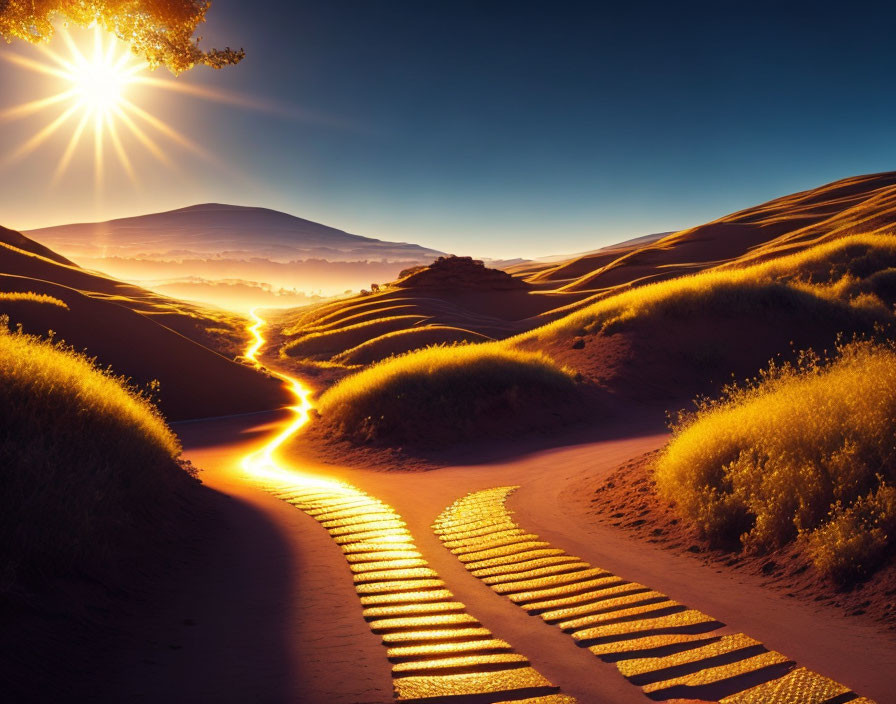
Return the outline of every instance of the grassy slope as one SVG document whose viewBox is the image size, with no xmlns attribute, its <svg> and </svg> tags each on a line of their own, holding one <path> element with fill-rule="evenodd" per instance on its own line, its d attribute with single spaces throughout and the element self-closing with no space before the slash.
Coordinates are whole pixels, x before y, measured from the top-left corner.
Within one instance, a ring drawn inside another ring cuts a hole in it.
<svg viewBox="0 0 896 704">
<path fill-rule="evenodd" d="M 195 482 L 178 464 L 179 443 L 149 400 L 124 385 L 122 380 L 94 367 L 91 362 L 76 353 L 31 336 L 7 332 L 5 324 L 0 326 L 0 573 L 0 597 L 11 597 L 43 579 L 75 572 L 108 571 L 120 558 L 120 553 L 154 541 L 165 532 L 176 506 Z"/>
<path fill-rule="evenodd" d="M 896 264 L 896 237 L 889 234 L 849 237 L 750 267 L 717 269 L 633 289 L 603 299 L 560 320 L 503 342 L 517 348 L 544 351 L 601 387 L 622 398 L 682 400 L 701 393 L 713 393 L 733 378 L 752 376 L 772 358 L 796 348 L 831 348 L 838 333 L 869 333 L 876 324 L 891 322 L 894 299 L 883 284 Z"/>
<path fill-rule="evenodd" d="M 558 306 L 582 300 L 587 294 L 577 293 L 546 296 L 536 291 L 488 288 L 493 282 L 487 270 L 480 281 L 472 280 L 458 286 L 432 287 L 422 280 L 416 289 L 413 275 L 379 293 L 331 302 L 286 314 L 281 320 L 285 342 L 282 353 L 293 359 L 350 363 L 356 348 L 369 343 L 360 358 L 363 363 L 370 363 L 431 344 L 451 344 L 461 339 L 467 340 L 504 338 L 531 327 L 529 320 L 545 315 Z M 417 331 L 425 325 L 428 331 L 423 335 Z"/>
<path fill-rule="evenodd" d="M 244 320 L 233 314 L 206 309 L 176 301 L 45 256 L 39 252 L 39 245 L 24 249 L 30 241 L 17 233 L 19 247 L 11 244 L 10 230 L 0 240 L 0 314 L 8 314 L 13 325 L 21 324 L 27 333 L 45 335 L 52 329 L 58 338 L 97 357 L 99 362 L 129 376 L 140 386 L 154 379 L 161 381 L 159 397 L 162 410 L 172 419 L 218 415 L 265 409 L 288 403 L 280 384 L 230 360 L 242 351 L 246 337 Z M 65 306 L 37 306 L 16 298 L 30 294 L 53 297 Z"/>
<path fill-rule="evenodd" d="M 352 348 L 369 340 L 361 329 L 339 339 L 339 331 L 354 324 L 398 314 L 425 316 L 429 325 L 471 331 L 499 340 L 533 329 L 630 289 L 712 269 L 737 268 L 799 251 L 853 233 L 893 233 L 896 221 L 896 172 L 850 178 L 804 192 L 789 195 L 653 241 L 628 243 L 553 264 L 518 268 L 515 275 L 529 284 L 529 292 L 480 291 L 464 297 L 458 290 L 420 291 L 395 287 L 371 296 L 354 297 L 287 315 L 285 329 L 286 344 L 308 333 L 320 332 L 332 337 L 331 348 L 313 358 L 332 362 Z M 302 358 L 301 346 L 289 349 L 294 358 Z M 403 329 L 410 330 L 419 325 L 408 318 Z M 433 341 L 451 343 L 452 336 Z"/>
<path fill-rule="evenodd" d="M 464 343 L 489 341 L 488 337 L 471 331 L 449 326 L 425 325 L 424 326 L 401 330 L 381 335 L 362 343 L 335 356 L 335 361 L 350 365 L 367 365 L 389 357 L 436 345 L 451 345 Z"/>
<path fill-rule="evenodd" d="M 695 414 L 685 417 L 657 463 L 656 478 L 659 491 L 710 540 L 717 543 L 739 542 L 752 551 L 773 550 L 798 537 L 820 571 L 842 582 L 871 573 L 893 549 L 896 526 L 896 347 L 863 343 L 844 346 L 835 360 L 825 364 L 810 356 L 801 365 L 773 368 L 752 385 L 732 388 L 716 402 L 705 402 Z"/>
<path fill-rule="evenodd" d="M 435 444 L 442 442 L 524 430 L 527 421 L 536 416 L 536 426 L 544 427 L 545 421 L 537 415 L 555 408 L 557 398 L 572 400 L 576 394 L 572 373 L 541 354 L 508 350 L 494 343 L 464 346 L 437 346 L 382 362 L 341 381 L 324 394 L 317 409 L 330 426 L 345 436 L 357 441 L 388 439 L 392 441 Z"/>
<path fill-rule="evenodd" d="M 870 332 L 876 323 L 892 321 L 892 301 L 884 302 L 872 293 L 876 279 L 896 266 L 896 236 L 876 235 L 846 238 L 787 257 L 746 268 L 707 272 L 630 290 L 595 303 L 554 323 L 504 341 L 469 346 L 427 349 L 388 360 L 343 381 L 322 396 L 319 410 L 326 421 L 358 438 L 373 435 L 413 439 L 412 427 L 427 435 L 427 424 L 417 424 L 420 417 L 436 419 L 441 407 L 449 408 L 451 418 L 463 418 L 465 408 L 475 410 L 491 394 L 511 394 L 529 382 L 526 353 L 537 354 L 540 367 L 568 368 L 618 396 L 630 394 L 632 385 L 641 384 L 646 395 L 683 399 L 713 388 L 706 381 L 712 371 L 716 389 L 734 372 L 741 376 L 753 374 L 776 354 L 787 351 L 789 341 L 803 347 L 818 343 L 831 345 L 839 332 Z M 562 396 L 571 392 L 570 385 L 533 386 L 533 394 Z M 495 377 L 487 387 L 478 379 L 486 371 Z M 466 371 L 475 382 L 461 383 Z M 620 340 L 628 346 L 618 355 Z M 624 374 L 624 365 L 631 365 L 631 374 Z M 614 367 L 614 355 L 622 360 Z"/>
<path fill-rule="evenodd" d="M 712 313 L 722 313 L 736 316 L 752 313 L 762 298 L 769 297 L 768 308 L 786 306 L 789 298 L 796 302 L 802 294 L 808 296 L 803 305 L 814 299 L 822 307 L 828 302 L 854 308 L 886 309 L 871 297 L 858 297 L 860 293 L 874 294 L 875 280 L 863 280 L 896 268 L 896 235 L 858 235 L 837 240 L 797 253 L 747 267 L 712 270 L 620 292 L 552 323 L 517 337 L 514 342 L 537 339 L 546 341 L 589 333 L 612 326 L 621 327 L 628 322 L 653 317 L 669 316 L 675 318 Z"/>
</svg>

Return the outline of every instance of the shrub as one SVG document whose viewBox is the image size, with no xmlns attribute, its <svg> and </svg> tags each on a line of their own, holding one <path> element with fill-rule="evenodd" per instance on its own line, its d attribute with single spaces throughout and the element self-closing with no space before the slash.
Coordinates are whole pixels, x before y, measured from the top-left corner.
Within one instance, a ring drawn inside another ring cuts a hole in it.
<svg viewBox="0 0 896 704">
<path fill-rule="evenodd" d="M 867 576 L 886 556 L 896 530 L 896 487 L 883 483 L 873 492 L 860 498 L 851 506 L 844 508 L 839 502 L 831 512 L 830 521 L 809 534 L 807 538 L 808 554 L 819 569 L 841 583 L 849 581 L 854 578 Z"/>
<path fill-rule="evenodd" d="M 658 490 L 666 498 L 675 502 L 683 515 L 694 522 L 701 534 L 716 544 L 738 542 L 747 550 L 766 551 L 801 537 L 818 569 L 841 582 L 871 572 L 892 545 L 896 475 L 896 345 L 863 341 L 841 345 L 829 360 L 806 352 L 795 365 L 772 365 L 749 384 L 729 386 L 718 400 L 701 400 L 695 413 L 681 414 L 673 425 L 673 437 L 658 460 L 656 475 Z"/>
<path fill-rule="evenodd" d="M 354 440 L 366 441 L 386 438 L 413 443 L 474 437 L 494 430 L 518 414 L 544 414 L 545 407 L 570 398 L 575 388 L 571 372 L 559 366 L 545 355 L 504 349 L 493 342 L 477 345 L 435 346 L 386 360 L 342 380 L 321 397 L 318 410 L 326 422 Z"/>
<path fill-rule="evenodd" d="M 0 317 L 0 596 L 40 578 L 107 563 L 134 534 L 162 535 L 176 492 L 193 481 L 176 461 L 181 447 L 146 394 L 128 386 L 125 380 L 95 366 L 93 361 L 62 346 L 7 329 L 7 319 Z"/>
</svg>

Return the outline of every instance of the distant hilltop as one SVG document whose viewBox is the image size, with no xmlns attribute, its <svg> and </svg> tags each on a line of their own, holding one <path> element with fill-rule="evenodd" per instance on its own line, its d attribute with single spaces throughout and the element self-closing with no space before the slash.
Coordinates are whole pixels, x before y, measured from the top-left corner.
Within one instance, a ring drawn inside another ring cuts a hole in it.
<svg viewBox="0 0 896 704">
<path fill-rule="evenodd" d="M 475 260 L 470 257 L 449 256 L 439 258 L 429 266 L 416 267 L 402 272 L 402 277 L 394 284 L 396 288 L 445 290 L 470 289 L 488 291 L 527 290 L 531 286 L 524 281 L 498 269 L 487 268 L 482 261 Z"/>
<path fill-rule="evenodd" d="M 412 243 L 391 242 L 353 234 L 289 214 L 265 208 L 209 203 L 159 213 L 100 222 L 63 225 L 28 231 L 28 236 L 70 257 L 108 258 L 117 257 L 162 260 L 217 257 L 233 258 L 258 257 L 281 262 L 317 258 L 332 261 L 380 260 L 393 261 L 428 261 L 444 253 Z"/>
</svg>

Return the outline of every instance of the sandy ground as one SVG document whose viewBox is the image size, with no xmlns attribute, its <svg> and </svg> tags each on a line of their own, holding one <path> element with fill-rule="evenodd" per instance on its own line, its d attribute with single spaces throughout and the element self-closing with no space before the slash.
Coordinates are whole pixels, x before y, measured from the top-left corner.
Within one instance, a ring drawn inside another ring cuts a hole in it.
<svg viewBox="0 0 896 704">
<path fill-rule="evenodd" d="M 119 676 L 109 682 L 119 701 L 372 703 L 392 701 L 390 669 L 382 646 L 365 624 L 344 557 L 323 529 L 304 513 L 253 486 L 238 467 L 239 459 L 258 444 L 286 415 L 275 413 L 178 425 L 188 458 L 203 469 L 203 482 L 219 493 L 222 526 L 211 551 L 198 558 L 159 613 L 133 628 L 134 635 L 118 653 Z M 469 491 L 512 483 L 523 486 L 510 501 L 520 523 L 555 545 L 626 578 L 640 581 L 759 640 L 810 668 L 833 677 L 883 704 L 894 701 L 891 684 L 896 667 L 896 640 L 881 629 L 769 591 L 751 576 L 720 571 L 639 541 L 617 529 L 587 522 L 560 499 L 567 486 L 611 471 L 627 459 L 658 447 L 667 436 L 649 427 L 630 437 L 609 427 L 603 440 L 537 452 L 515 460 L 411 473 L 362 470 L 319 464 L 301 456 L 289 457 L 290 464 L 303 471 L 340 477 L 390 504 L 405 518 L 422 554 L 474 617 L 528 658 L 535 668 L 581 702 L 631 703 L 648 701 L 639 689 L 620 677 L 614 666 L 591 655 L 562 632 L 529 615 L 467 573 L 430 530 L 431 523 L 448 504 Z"/>
<path fill-rule="evenodd" d="M 195 564 L 179 577 L 179 583 L 155 614 L 127 628 L 131 635 L 121 643 L 113 667 L 118 673 L 108 686 L 108 701 L 185 703 L 206 702 L 260 703 L 295 702 L 346 704 L 376 704 L 392 701 L 391 675 L 379 640 L 367 629 L 352 583 L 351 574 L 340 550 L 315 520 L 247 482 L 238 465 L 239 459 L 268 435 L 288 414 L 278 412 L 176 425 L 185 445 L 185 456 L 203 469 L 202 482 L 218 493 L 220 524 L 206 554 L 197 555 Z"/>
</svg>

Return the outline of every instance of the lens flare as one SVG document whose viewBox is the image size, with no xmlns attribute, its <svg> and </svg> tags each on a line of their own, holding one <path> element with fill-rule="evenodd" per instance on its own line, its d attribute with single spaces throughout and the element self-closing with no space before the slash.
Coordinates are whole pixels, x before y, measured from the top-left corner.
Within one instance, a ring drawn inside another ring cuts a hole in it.
<svg viewBox="0 0 896 704">
<path fill-rule="evenodd" d="M 218 164 L 214 157 L 146 109 L 136 104 L 137 94 L 148 89 L 168 89 L 206 99 L 216 100 L 215 92 L 180 83 L 174 79 L 164 80 L 148 76 L 148 65 L 134 56 L 127 44 L 95 27 L 90 41 L 77 41 L 64 27 L 57 31 L 67 51 L 63 55 L 43 43 L 35 47 L 48 61 L 42 61 L 5 50 L 0 57 L 24 69 L 56 79 L 60 85 L 57 93 L 0 111 L 0 120 L 13 120 L 59 110 L 44 127 L 5 158 L 2 163 L 9 164 L 28 156 L 57 133 L 70 129 L 69 138 L 56 165 L 52 181 L 58 181 L 73 161 L 83 138 L 92 131 L 93 141 L 92 153 L 97 184 L 103 180 L 106 147 L 110 146 L 124 172 L 137 182 L 129 151 L 136 146 L 144 149 L 166 166 L 174 166 L 157 140 L 159 136 L 206 160 Z"/>
</svg>

